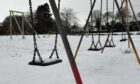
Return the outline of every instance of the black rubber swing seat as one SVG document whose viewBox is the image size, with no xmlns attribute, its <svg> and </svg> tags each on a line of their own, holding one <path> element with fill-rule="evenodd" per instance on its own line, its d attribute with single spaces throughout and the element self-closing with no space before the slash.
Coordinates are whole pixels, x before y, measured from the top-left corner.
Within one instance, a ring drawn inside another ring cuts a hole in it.
<svg viewBox="0 0 140 84">
<path fill-rule="evenodd" d="M 53 65 L 59 63 L 63 62 L 62 61 L 61 59 L 46 59 L 45 61 L 44 59 L 42 63 L 40 60 L 37 60 L 29 62 L 29 65 L 42 66 L 46 66 Z"/>
<path fill-rule="evenodd" d="M 116 45 L 107 45 L 104 47 L 112 47 L 110 48 L 115 47 L 116 47 Z"/>
<path fill-rule="evenodd" d="M 87 50 L 92 51 L 99 51 L 103 49 L 101 48 L 90 48 Z"/>
<path fill-rule="evenodd" d="M 127 39 L 122 39 L 119 41 L 124 42 L 122 41 L 127 41 Z"/>
</svg>

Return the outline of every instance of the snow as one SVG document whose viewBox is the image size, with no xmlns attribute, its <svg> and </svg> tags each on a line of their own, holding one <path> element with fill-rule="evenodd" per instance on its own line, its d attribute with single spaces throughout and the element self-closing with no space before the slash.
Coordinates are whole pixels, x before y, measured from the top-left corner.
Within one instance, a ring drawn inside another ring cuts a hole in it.
<svg viewBox="0 0 140 84">
<path fill-rule="evenodd" d="M 22 39 L 22 36 L 18 35 L 20 36 L 14 36 L 12 40 L 11 40 L 9 36 L 1 36 L 0 39 L 0 67 L 1 65 L 0 72 L 0 84 L 76 84 L 71 69 L 62 41 L 60 37 L 60 35 L 58 39 L 58 52 L 60 57 L 63 61 L 64 62 L 58 64 L 44 67 L 38 66 L 32 66 L 27 64 L 32 60 L 33 52 L 33 40 L 32 36 L 28 35 L 24 37 L 27 39 Z M 120 42 L 121 37 L 120 35 L 116 35 L 115 37 L 114 35 L 114 41 L 117 47 L 113 48 L 105 48 L 104 53 L 91 51 L 87 51 L 90 46 L 91 42 L 91 37 L 89 36 L 84 38 L 77 57 L 76 61 L 81 77 L 83 81 L 83 84 L 139 84 L 140 82 L 140 66 L 138 63 L 132 48 L 128 49 L 128 45 L 127 42 Z M 45 58 L 49 57 L 53 48 L 54 40 L 55 35 L 40 35 L 41 38 L 37 38 L 38 47 L 42 57 Z M 73 53 L 75 53 L 80 37 L 81 36 L 68 36 Z M 140 41 L 140 36 L 136 35 L 133 35 L 132 37 L 138 52 L 140 55 L 140 49 L 139 45 Z M 101 37 L 101 41 L 103 45 L 106 38 L 106 35 L 102 36 Z M 97 40 L 97 36 L 95 36 L 96 41 Z M 55 56 L 55 54 L 53 58 L 57 57 Z"/>
</svg>

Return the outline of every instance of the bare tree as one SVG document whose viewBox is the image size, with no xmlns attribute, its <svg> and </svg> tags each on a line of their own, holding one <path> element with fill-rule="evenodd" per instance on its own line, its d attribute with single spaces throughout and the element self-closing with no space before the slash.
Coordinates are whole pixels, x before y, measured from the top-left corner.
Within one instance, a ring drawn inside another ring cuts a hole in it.
<svg viewBox="0 0 140 84">
<path fill-rule="evenodd" d="M 100 10 L 95 10 L 92 12 L 92 16 L 93 22 L 97 22 L 95 21 L 100 18 Z"/>
<path fill-rule="evenodd" d="M 107 21 L 111 21 L 109 20 L 113 18 L 113 12 L 108 11 L 110 12 L 105 12 L 103 16 L 103 20 L 107 23 Z"/>
<path fill-rule="evenodd" d="M 60 14 L 61 14 L 61 18 L 63 22 L 65 27 L 67 28 L 71 28 L 72 25 L 76 23 L 77 23 L 78 19 L 75 15 L 76 14 L 73 9 L 69 8 L 63 8 Z"/>
<path fill-rule="evenodd" d="M 126 10 L 125 7 L 120 9 L 120 10 L 120 13 L 119 13 L 119 11 L 117 11 L 116 15 L 117 19 L 121 18 L 121 16 L 120 15 L 121 12 L 122 16 L 125 17 L 126 14 L 125 13 Z M 131 14 L 130 10 L 128 10 L 128 19 L 132 19 L 133 18 Z"/>
</svg>

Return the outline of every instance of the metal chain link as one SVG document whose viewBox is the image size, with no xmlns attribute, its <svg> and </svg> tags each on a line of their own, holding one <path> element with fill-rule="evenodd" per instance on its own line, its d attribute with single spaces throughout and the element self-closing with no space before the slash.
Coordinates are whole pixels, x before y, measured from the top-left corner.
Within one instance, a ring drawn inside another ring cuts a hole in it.
<svg viewBox="0 0 140 84">
<path fill-rule="evenodd" d="M 57 58 L 59 58 L 58 51 L 57 53 L 57 48 L 58 36 L 58 30 L 56 29 L 55 42 L 54 48 L 49 58 L 52 58 L 53 55 L 56 50 L 56 54 Z M 60 12 L 60 4 L 61 0 L 58 0 L 58 9 Z"/>
<path fill-rule="evenodd" d="M 41 62 L 43 62 L 42 58 L 39 51 L 37 47 L 37 44 L 35 34 L 33 34 L 34 47 L 34 52 L 33 57 L 33 61 L 35 61 L 35 60 L 36 52 Z"/>
<path fill-rule="evenodd" d="M 55 41 L 54 49 L 53 50 L 49 58 L 53 58 L 52 57 L 54 53 L 55 51 L 56 53 L 57 58 L 59 58 L 59 56 L 57 50 L 57 42 L 58 34 L 56 29 Z"/>
<path fill-rule="evenodd" d="M 35 58 L 36 54 L 36 52 L 38 56 L 42 64 L 43 62 L 42 58 L 37 47 L 36 37 L 35 36 L 35 32 L 33 32 L 33 36 L 34 46 L 34 51 L 33 58 L 33 62 L 35 62 Z M 33 27 L 34 28 L 35 28 L 33 18 L 32 5 L 32 4 L 31 0 L 29 0 L 29 7 L 30 11 L 31 23 Z"/>
</svg>

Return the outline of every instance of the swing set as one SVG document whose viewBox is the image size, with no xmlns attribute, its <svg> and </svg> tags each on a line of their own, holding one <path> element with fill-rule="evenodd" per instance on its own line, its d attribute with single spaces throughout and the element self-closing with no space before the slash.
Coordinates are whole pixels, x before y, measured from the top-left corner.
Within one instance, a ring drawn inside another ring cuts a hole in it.
<svg viewBox="0 0 140 84">
<path fill-rule="evenodd" d="M 104 0 L 101 0 L 100 7 L 100 19 L 97 18 L 96 23 L 96 27 L 98 31 L 99 35 L 98 34 L 98 39 L 97 43 L 95 43 L 94 39 L 95 41 L 94 36 L 92 32 L 92 42 L 90 48 L 87 50 L 98 51 L 102 50 L 103 47 L 102 46 L 100 39 L 101 35 L 100 37 L 101 33 L 102 21 L 102 11 L 103 7 L 102 9 L 103 1 Z M 113 39 L 113 29 L 111 27 L 114 21 L 114 0 L 113 3 L 113 15 L 111 24 L 110 26 L 109 19 L 109 13 L 108 8 L 109 10 L 108 5 L 108 0 L 106 0 L 106 14 L 107 16 L 106 17 L 107 19 L 105 23 L 106 25 L 105 26 L 107 30 L 108 34 L 110 30 L 111 32 L 111 36 L 112 37 L 108 38 L 107 43 L 105 47 L 115 47 L 116 46 Z M 94 23 L 92 22 L 93 20 L 92 21 L 93 17 L 92 19 L 93 14 L 91 14 L 91 23 Z M 92 0 L 90 0 L 91 5 L 92 7 Z M 98 45 L 99 43 L 99 47 L 97 47 Z"/>
<path fill-rule="evenodd" d="M 121 35 L 122 39 L 121 38 L 120 42 L 124 42 L 128 40 L 127 39 L 125 33 L 123 29 L 124 29 L 122 24 L 123 24 L 121 20 L 120 19 L 121 23 L 121 27 L 122 33 Z M 125 3 L 121 0 L 121 4 Z"/>
<path fill-rule="evenodd" d="M 66 36 L 65 32 L 64 27 L 60 18 L 59 9 L 60 9 L 59 7 L 60 5 L 57 7 L 55 1 L 56 0 L 49 0 L 54 16 L 55 17 L 59 32 L 61 37 L 67 54 L 71 67 L 72 70 L 74 75 L 75 81 L 76 79 L 76 84 L 83 84 L 82 81 L 82 80 L 79 73 L 75 60 L 77 56 L 77 54 L 79 50 L 83 37 L 86 31 L 85 31 L 88 25 L 88 23 L 92 13 L 96 0 L 94 0 L 91 6 L 91 7 L 86 23 L 84 27 L 84 31 L 81 36 L 79 43 L 77 47 L 77 49 L 75 53 L 75 56 L 73 56 L 72 50 L 71 50 L 69 42 L 67 37 Z M 33 32 L 34 47 L 34 51 L 33 60 L 30 62 L 29 63 L 30 65 L 41 66 L 45 66 L 55 64 L 62 62 L 61 58 L 60 60 L 59 58 L 57 50 L 57 30 L 56 32 L 55 43 L 54 48 L 49 58 L 50 58 L 49 60 L 51 59 L 55 51 L 56 53 L 57 59 L 52 61 L 49 61 L 43 60 L 41 56 L 37 47 L 36 37 L 35 36 L 35 32 Z M 132 46 L 138 62 L 140 65 L 140 60 L 136 49 L 130 34 L 127 28 L 126 22 L 125 22 L 124 18 L 120 12 L 120 7 L 117 0 L 114 0 L 114 1 L 119 12 L 122 20 L 123 25 L 128 35 L 128 37 L 130 40 L 130 42 Z M 33 27 L 34 29 L 35 27 L 33 19 L 32 4 L 31 0 L 29 0 L 30 11 L 31 19 L 31 23 Z M 107 39 L 102 49 L 102 51 L 103 51 L 106 45 L 110 35 L 111 35 L 112 29 L 114 25 L 114 24 L 113 22 L 112 27 L 107 36 Z M 36 54 L 38 55 L 39 59 L 39 60 L 34 59 L 36 58 Z M 59 5 L 60 3 L 60 1 L 61 0 L 59 0 Z M 101 1 L 102 3 L 102 0 Z M 122 5 L 121 6 L 122 8 Z"/>
<path fill-rule="evenodd" d="M 110 38 L 107 39 L 107 42 L 105 47 L 116 47 L 116 46 L 113 39 L 113 31 L 114 33 L 113 28 L 115 27 L 111 27 L 112 25 L 113 23 L 114 25 L 114 0 L 113 1 L 113 15 L 111 23 L 109 23 L 109 13 L 108 9 L 109 11 L 108 4 L 108 0 L 106 0 L 106 9 L 107 13 L 106 11 L 107 17 L 106 27 L 108 34 L 110 32 L 111 34 Z"/>
<path fill-rule="evenodd" d="M 125 30 L 128 36 L 130 42 L 132 46 L 134 52 L 137 60 L 140 65 L 140 59 L 138 55 L 138 53 L 136 49 L 132 39 L 129 31 L 127 27 L 128 27 L 126 22 L 122 14 L 120 9 L 122 8 L 123 4 L 125 1 L 125 0 L 122 1 L 124 2 L 122 2 L 120 7 L 118 1 L 118 0 L 113 0 L 113 2 L 114 2 L 116 6 L 118 11 L 119 11 L 121 22 L 122 20 L 123 27 Z M 75 53 L 74 57 L 76 60 L 77 55 L 81 45 L 83 38 L 85 34 L 85 31 L 88 25 L 88 23 L 90 19 L 90 17 L 94 8 L 96 1 L 97 0 L 94 0 L 91 7 L 87 20 L 85 25 L 83 29 L 84 29 L 84 31 L 81 36 L 80 40 Z M 107 38 L 101 52 L 102 54 L 108 42 L 110 36 L 112 32 L 112 30 L 114 26 L 116 20 L 118 19 L 116 17 L 114 21 L 114 22 L 113 22 L 110 30 L 107 35 Z M 134 17 L 135 16 L 135 12 L 134 11 L 131 3 L 130 0 L 129 1 L 129 3 L 131 8 L 133 12 Z M 129 0 L 126 0 L 127 1 Z M 137 22 L 137 19 L 136 20 Z M 139 28 L 139 25 L 138 26 Z"/>
<path fill-rule="evenodd" d="M 97 28 L 97 32 L 98 32 L 98 39 L 97 39 L 97 42 L 95 43 L 94 35 L 92 30 L 92 42 L 90 48 L 88 50 L 90 50 L 90 51 L 100 51 L 102 48 L 101 40 L 100 40 L 101 39 L 101 32 L 100 31 L 101 31 L 101 25 L 102 25 L 102 0 L 101 0 L 101 5 L 100 5 L 100 17 L 96 19 L 96 25 L 95 26 Z M 93 18 L 91 13 L 91 25 L 93 24 Z M 90 0 L 91 6 L 92 7 L 92 0 Z M 91 28 L 93 30 L 93 29 Z M 92 26 L 91 27 L 92 27 Z"/>
<path fill-rule="evenodd" d="M 64 45 L 66 51 L 71 67 L 71 68 L 73 72 L 74 77 L 77 84 L 83 84 L 78 70 L 76 63 L 73 56 L 72 51 L 70 47 L 70 45 L 65 33 L 64 27 L 61 21 L 59 13 L 60 5 L 60 0 L 58 2 L 58 8 L 56 5 L 55 0 L 49 0 L 50 4 L 52 8 L 52 10 L 54 14 L 58 28 L 59 31 Z M 57 50 L 57 36 L 58 32 L 56 30 L 55 43 L 54 48 L 49 58 L 51 58 L 48 60 L 43 60 L 41 56 L 37 47 L 36 39 L 34 31 L 33 33 L 34 47 L 34 52 L 33 59 L 30 63 L 29 61 L 29 65 L 41 66 L 45 66 L 55 64 L 62 62 L 61 58 L 60 60 L 59 58 Z M 35 27 L 33 19 L 32 4 L 31 0 L 29 0 L 30 13 L 31 17 L 31 23 L 33 26 L 34 29 Z M 55 51 L 56 53 L 57 59 L 53 60 L 49 60 L 51 59 L 54 53 Z M 35 58 L 36 56 L 36 52 L 39 58 L 39 60 L 36 60 Z"/>
</svg>

